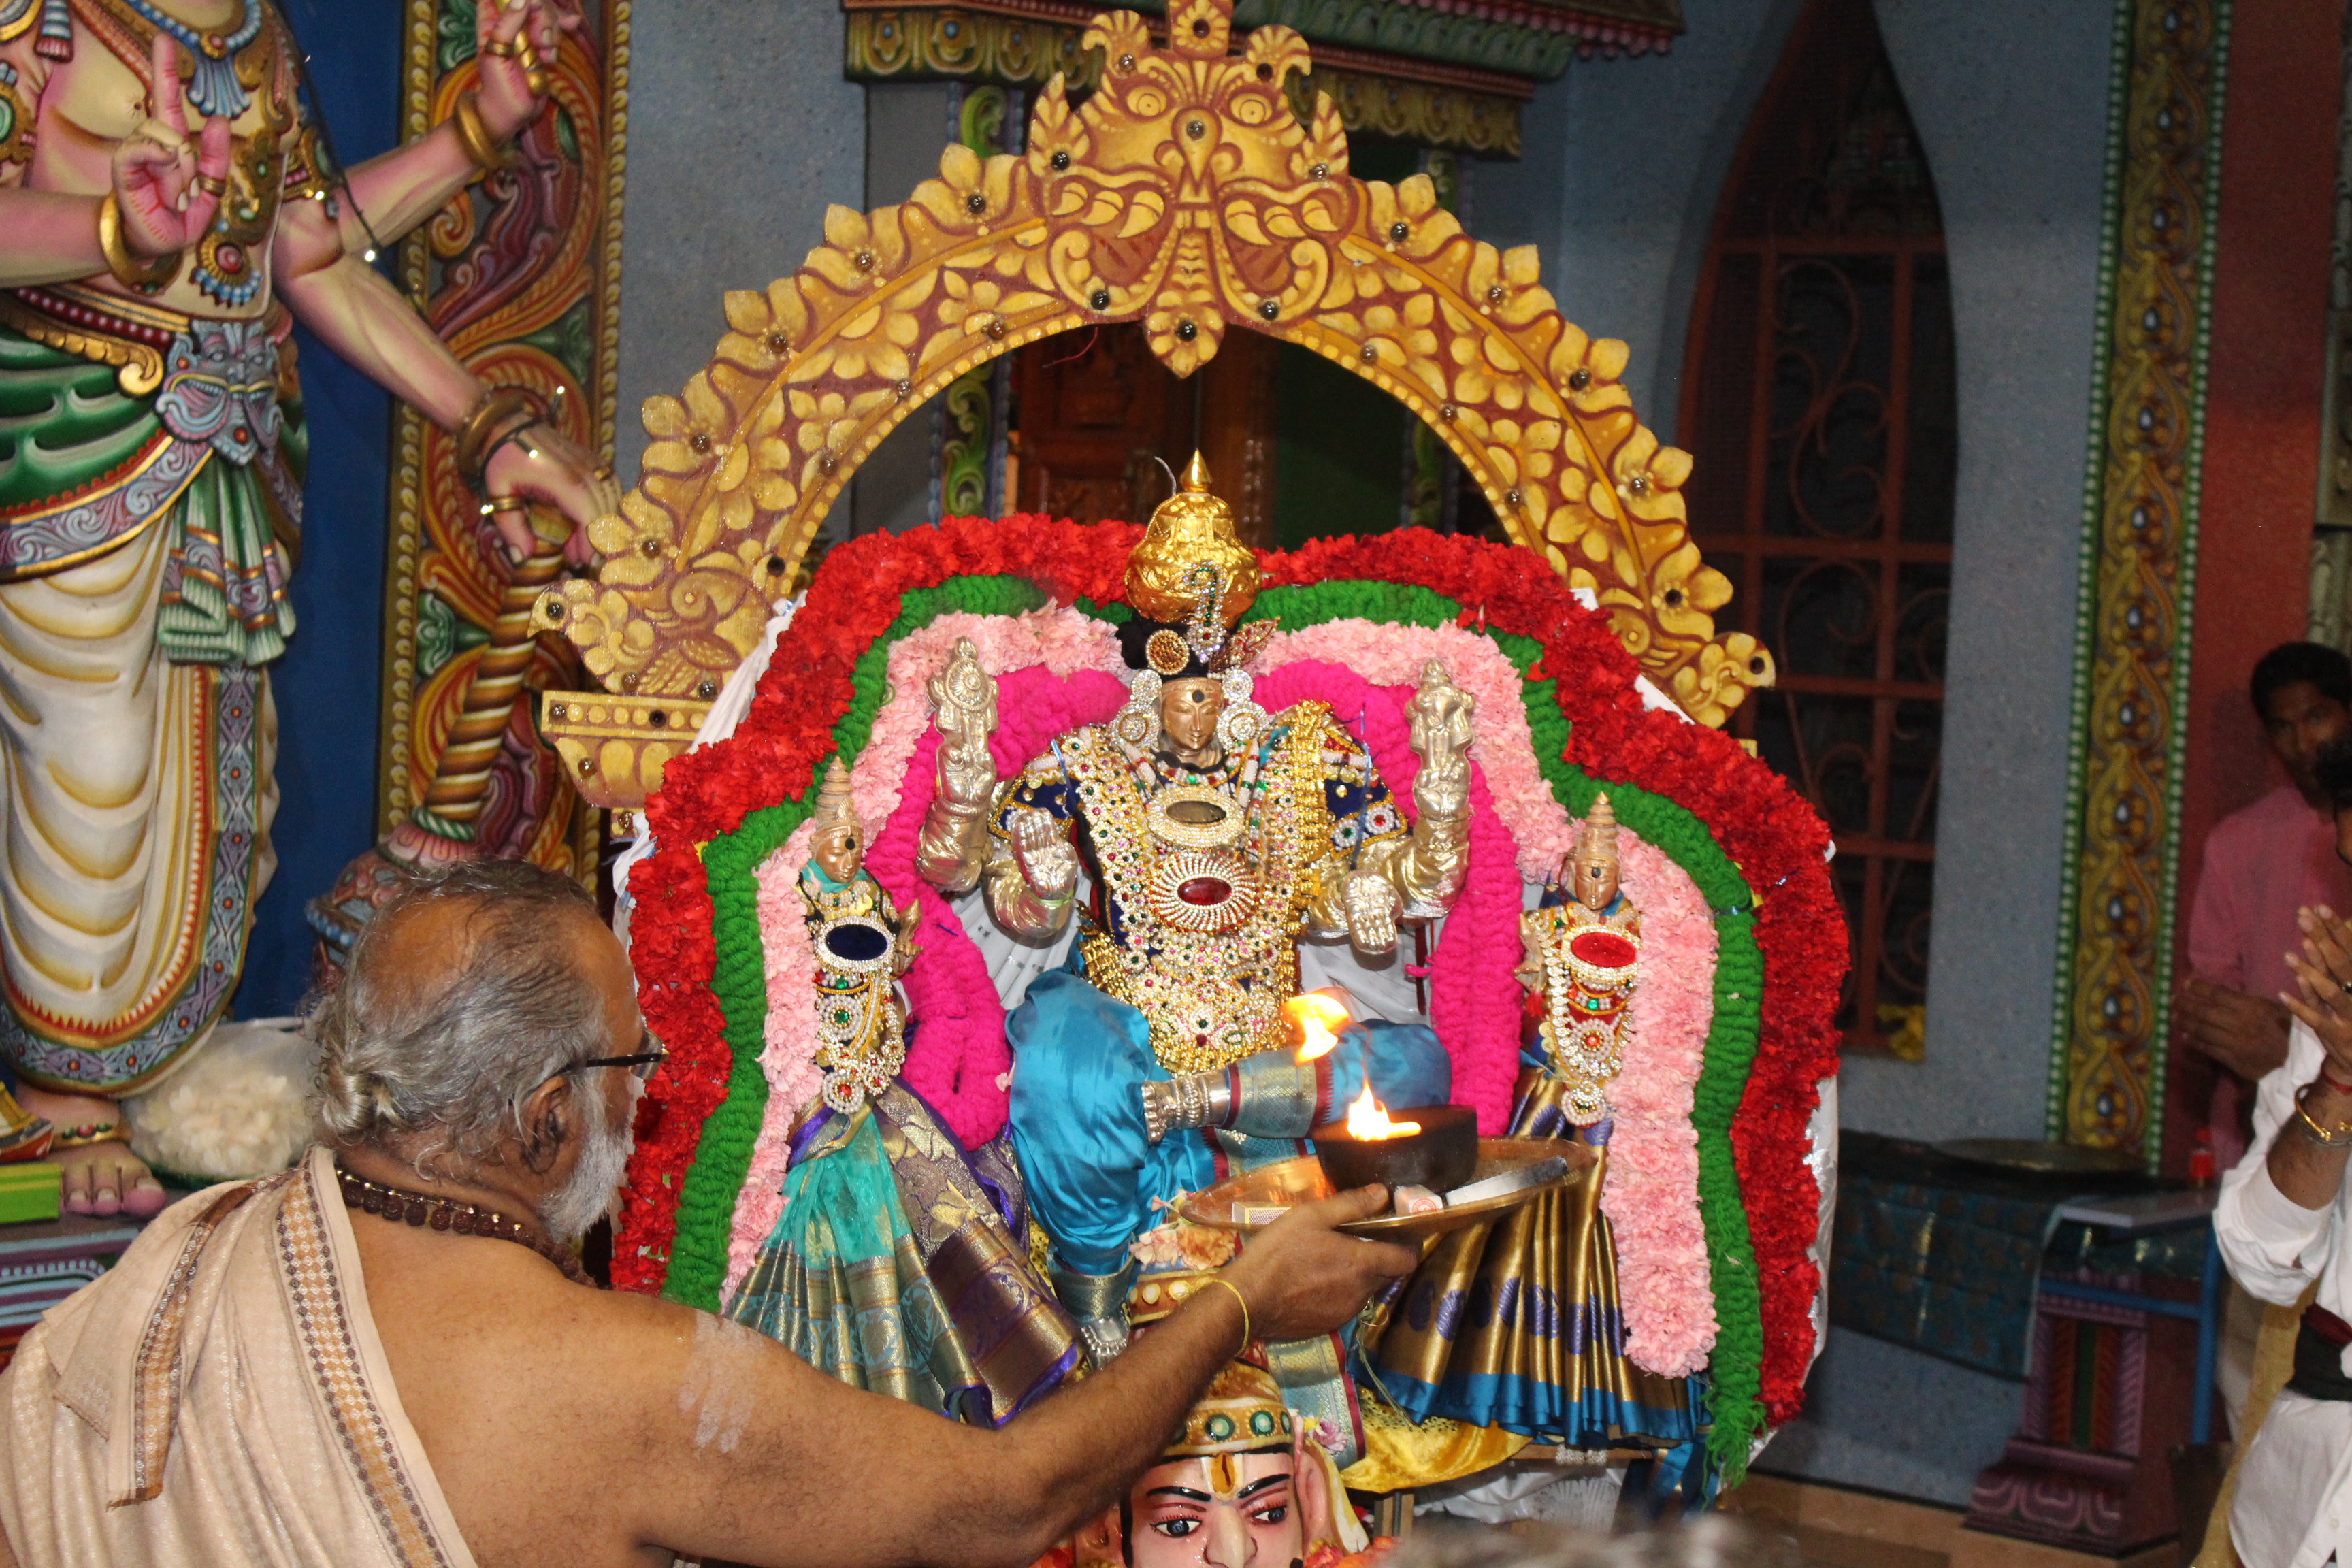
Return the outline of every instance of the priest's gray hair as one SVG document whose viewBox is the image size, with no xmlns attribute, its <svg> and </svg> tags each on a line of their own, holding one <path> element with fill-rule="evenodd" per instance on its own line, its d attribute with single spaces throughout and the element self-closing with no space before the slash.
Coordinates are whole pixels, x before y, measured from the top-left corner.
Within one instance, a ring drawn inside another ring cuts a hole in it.
<svg viewBox="0 0 2352 1568">
<path fill-rule="evenodd" d="M 468 1164 L 481 1161 L 509 1133 L 530 1136 L 520 1123 L 521 1102 L 540 1085 L 578 1062 L 614 1053 L 599 992 L 577 967 L 571 915 L 597 919 L 595 906 L 576 882 L 515 859 L 467 862 L 407 888 L 374 913 L 353 947 L 341 983 L 320 1000 L 308 1023 L 319 1053 L 311 1100 L 325 1136 L 337 1143 L 395 1147 L 428 1180 L 431 1163 L 446 1154 Z M 427 905 L 467 904 L 465 962 L 448 974 L 421 978 L 396 957 L 400 927 Z"/>
</svg>

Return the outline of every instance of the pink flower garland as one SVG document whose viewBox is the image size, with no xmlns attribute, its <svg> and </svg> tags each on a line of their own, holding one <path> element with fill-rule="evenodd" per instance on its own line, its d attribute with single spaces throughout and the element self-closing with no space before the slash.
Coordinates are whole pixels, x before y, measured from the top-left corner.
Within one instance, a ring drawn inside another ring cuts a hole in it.
<svg viewBox="0 0 2352 1568">
<path fill-rule="evenodd" d="M 796 1115 L 819 1091 L 823 1076 L 814 1060 L 817 1045 L 813 990 L 815 964 L 796 878 L 808 858 L 813 826 L 805 822 L 758 868 L 756 900 L 768 998 L 761 1064 L 770 1089 L 761 1128 L 733 1214 L 722 1300 L 730 1299 L 752 1267 L 758 1251 L 782 1216 L 790 1129 Z"/>
<path fill-rule="evenodd" d="M 1615 1236 L 1629 1357 L 1662 1376 L 1682 1377 L 1706 1364 L 1717 1336 L 1716 1307 L 1698 1205 L 1696 1137 L 1689 1118 L 1712 1015 L 1717 936 L 1711 911 L 1692 879 L 1661 851 L 1621 827 L 1620 858 L 1623 887 L 1643 914 L 1642 978 L 1632 1005 L 1632 1032 L 1622 1069 L 1608 1089 L 1613 1121 L 1601 1204 Z"/>
</svg>

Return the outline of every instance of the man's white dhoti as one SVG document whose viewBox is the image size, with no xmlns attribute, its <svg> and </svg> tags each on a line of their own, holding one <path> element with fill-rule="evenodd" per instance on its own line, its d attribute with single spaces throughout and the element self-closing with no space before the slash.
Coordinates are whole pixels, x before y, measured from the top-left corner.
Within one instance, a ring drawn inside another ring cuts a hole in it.
<svg viewBox="0 0 2352 1568">
<path fill-rule="evenodd" d="M 0 1382 L 0 1527 L 24 1568 L 209 1568 L 223 1563 L 383 1568 L 470 1568 L 474 1563 L 398 1397 L 373 1322 L 348 1218 L 326 1150 L 317 1148 L 291 1172 L 257 1183 L 214 1188 L 179 1203 L 152 1222 L 113 1270 L 54 1310 L 26 1338 Z"/>
</svg>

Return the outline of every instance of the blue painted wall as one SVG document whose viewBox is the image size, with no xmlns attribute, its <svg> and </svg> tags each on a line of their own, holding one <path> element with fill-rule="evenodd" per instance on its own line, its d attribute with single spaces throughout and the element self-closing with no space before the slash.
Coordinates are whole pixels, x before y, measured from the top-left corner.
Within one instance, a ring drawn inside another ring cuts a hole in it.
<svg viewBox="0 0 2352 1568">
<path fill-rule="evenodd" d="M 236 1016 L 254 1018 L 290 1012 L 308 988 L 310 943 L 301 905 L 331 886 L 346 862 L 373 841 L 383 560 L 391 398 L 298 329 L 310 447 L 302 558 L 291 589 L 299 628 L 287 653 L 270 670 L 278 712 L 277 875 L 257 907 L 244 978 L 234 1005 Z M 319 100 L 344 159 L 356 163 L 396 143 L 403 10 L 400 0 L 278 0 L 308 52 Z"/>
</svg>

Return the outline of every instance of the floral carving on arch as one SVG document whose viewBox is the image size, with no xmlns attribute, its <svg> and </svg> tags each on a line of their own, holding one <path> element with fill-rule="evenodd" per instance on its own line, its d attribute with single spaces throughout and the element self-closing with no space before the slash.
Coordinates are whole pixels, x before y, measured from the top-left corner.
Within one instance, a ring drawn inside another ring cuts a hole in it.
<svg viewBox="0 0 2352 1568">
<path fill-rule="evenodd" d="M 642 481 L 591 533 L 605 560 L 595 579 L 567 582 L 541 601 L 611 694 L 553 694 L 545 727 L 590 798 L 613 807 L 640 804 L 730 673 L 757 643 L 770 607 L 856 467 L 905 416 L 971 367 L 1039 339 L 1088 326 L 1137 321 L 1169 370 L 1190 375 L 1236 326 L 1306 346 L 1375 383 L 1436 430 L 1477 480 L 1515 542 L 1539 552 L 1573 586 L 1590 588 L 1643 670 L 1696 720 L 1717 725 L 1773 674 L 1769 656 L 1745 633 L 1717 633 L 1712 617 L 1732 591 L 1689 540 L 1682 489 L 1691 460 L 1639 423 L 1621 379 L 1628 350 L 1569 323 L 1539 280 L 1534 247 L 1501 251 L 1464 233 L 1422 175 L 1393 185 L 1351 178 L 1344 128 L 1327 95 L 1302 125 L 1283 94 L 1287 77 L 1310 70 L 1309 47 L 1289 27 L 1259 26 L 1231 54 L 1231 0 L 1176 0 L 1162 48 L 1134 12 L 1098 15 L 1084 37 L 1106 55 L 1100 89 L 1074 110 L 1058 76 L 1037 96 L 1024 153 L 985 159 L 955 144 L 908 202 L 866 214 L 830 207 L 821 244 L 792 277 L 726 298 L 730 331 L 680 397 L 649 398 Z"/>
</svg>

